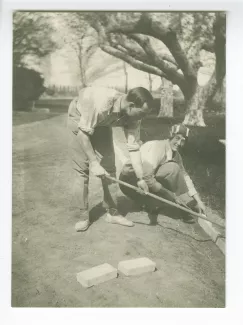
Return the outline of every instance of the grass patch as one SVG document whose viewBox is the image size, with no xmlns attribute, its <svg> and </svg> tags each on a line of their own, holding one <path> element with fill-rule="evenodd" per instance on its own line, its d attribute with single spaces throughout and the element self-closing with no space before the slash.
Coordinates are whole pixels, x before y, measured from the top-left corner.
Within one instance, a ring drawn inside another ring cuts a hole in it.
<svg viewBox="0 0 243 325">
<path fill-rule="evenodd" d="M 53 112 L 51 111 L 50 113 L 36 112 L 31 112 L 17 111 L 19 112 L 14 111 L 12 115 L 12 125 L 15 126 L 21 125 L 23 124 L 27 124 L 43 120 L 51 118 L 57 116 L 61 114 L 60 112 Z"/>
<path fill-rule="evenodd" d="M 60 113 L 64 113 L 68 111 L 68 109 L 69 105 L 73 98 L 72 98 L 68 97 L 70 98 L 45 98 L 39 99 L 36 103 L 36 108 L 49 108 L 51 112 Z"/>
<path fill-rule="evenodd" d="M 72 99 L 73 98 L 55 98 L 51 99 L 49 98 L 47 99 L 41 99 L 37 101 L 35 106 L 37 110 L 35 111 L 13 111 L 12 118 L 12 122 L 13 126 L 19 126 L 17 125 L 27 124 L 47 119 L 63 114 L 67 113 L 69 105 Z M 38 111 L 39 108 L 48 108 L 50 109 L 50 113 L 46 113 Z"/>
</svg>

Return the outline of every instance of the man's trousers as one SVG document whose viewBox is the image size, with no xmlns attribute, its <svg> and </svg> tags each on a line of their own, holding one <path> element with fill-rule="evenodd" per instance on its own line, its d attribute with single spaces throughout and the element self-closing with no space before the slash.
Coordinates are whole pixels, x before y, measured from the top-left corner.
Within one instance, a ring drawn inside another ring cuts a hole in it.
<svg viewBox="0 0 243 325">
<path fill-rule="evenodd" d="M 68 120 L 69 146 L 69 156 L 71 161 L 73 174 L 73 198 L 71 204 L 71 209 L 79 214 L 81 219 L 85 219 L 89 217 L 89 206 L 88 202 L 89 192 L 89 163 L 88 158 L 82 146 L 81 135 L 82 131 L 77 128 L 77 123 L 70 118 Z M 112 128 L 106 127 L 97 127 L 93 135 L 90 136 L 91 143 L 95 151 L 97 158 L 101 165 L 111 176 L 116 177 L 116 170 L 115 155 L 113 141 Z M 117 185 L 102 178 L 102 184 L 104 195 L 103 205 L 106 209 L 117 208 L 116 195 L 118 189 Z"/>
</svg>

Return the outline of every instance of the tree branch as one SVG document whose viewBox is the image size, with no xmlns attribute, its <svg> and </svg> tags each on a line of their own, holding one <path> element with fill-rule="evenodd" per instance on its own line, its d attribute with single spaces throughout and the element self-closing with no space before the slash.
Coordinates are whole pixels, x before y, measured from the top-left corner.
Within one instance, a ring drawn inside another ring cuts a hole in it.
<svg viewBox="0 0 243 325">
<path fill-rule="evenodd" d="M 181 47 L 177 38 L 176 33 L 172 29 L 168 27 L 164 27 L 161 23 L 157 21 L 153 21 L 150 13 L 145 12 L 141 15 L 140 19 L 136 22 L 129 22 L 121 26 L 114 22 L 114 21 L 107 27 L 107 31 L 115 33 L 116 32 L 127 34 L 131 34 L 137 33 L 146 35 L 151 36 L 161 41 L 168 47 L 179 67 L 182 71 L 190 86 L 196 86 L 197 78 L 197 71 L 195 71 L 188 60 L 186 54 Z"/>
<path fill-rule="evenodd" d="M 209 52 L 214 53 L 214 42 L 212 41 L 208 41 L 204 40 L 206 41 L 202 43 L 201 48 L 201 49 Z"/>
<path fill-rule="evenodd" d="M 154 50 L 148 37 L 140 35 L 133 35 L 132 37 L 141 45 L 149 57 L 151 57 L 153 65 L 157 66 L 158 68 L 162 70 L 167 77 L 166 78 L 174 84 L 176 84 L 182 89 L 183 93 L 187 91 L 187 87 L 185 79 L 183 75 L 178 72 L 176 67 L 171 67 L 168 63 L 164 61 L 160 55 Z"/>
<path fill-rule="evenodd" d="M 128 63 L 135 68 L 143 71 L 146 72 L 157 75 L 161 77 L 165 77 L 166 79 L 166 76 L 161 70 L 156 67 L 152 66 L 135 59 L 127 54 L 118 50 L 107 44 L 101 44 L 100 46 L 103 51 L 120 59 Z"/>
<path fill-rule="evenodd" d="M 164 60 L 170 63 L 171 63 L 179 69 L 178 64 L 173 57 L 173 56 L 167 53 L 160 53 L 156 52 L 156 55 L 160 57 L 161 60 Z M 144 36 L 137 34 L 132 34 L 131 33 L 130 38 L 135 40 L 136 42 L 140 44 L 141 47 L 143 47 L 143 41 L 145 41 L 145 37 L 147 36 L 142 37 Z M 151 43 L 150 46 L 152 47 Z M 155 54 L 155 51 L 154 52 Z"/>
<path fill-rule="evenodd" d="M 88 62 L 94 53 L 96 52 L 97 48 L 97 44 L 93 44 L 89 46 L 85 51 L 84 61 L 84 65 L 87 65 L 88 63 Z"/>
<path fill-rule="evenodd" d="M 114 42 L 109 42 L 111 45 L 112 46 L 120 50 L 129 55 L 135 59 L 136 59 L 150 65 L 151 64 L 152 64 L 151 60 L 149 57 L 140 46 L 130 45 L 127 40 L 127 42 L 126 43 L 122 37 L 119 37 L 119 44 L 118 42 L 114 44 Z M 137 45 L 137 42 L 136 43 Z"/>
<path fill-rule="evenodd" d="M 166 77 L 164 73 L 159 69 L 155 67 L 142 62 L 128 55 L 113 47 L 108 43 L 107 38 L 104 27 L 102 25 L 98 20 L 93 20 L 92 23 L 93 28 L 97 31 L 99 39 L 99 44 L 101 49 L 105 52 L 125 61 L 135 68 L 143 71 L 157 75 L 161 77 Z"/>
<path fill-rule="evenodd" d="M 168 61 L 168 62 L 173 64 L 174 65 L 178 68 L 179 68 L 179 65 L 178 64 L 172 56 L 166 53 L 161 53 L 161 58 L 166 61 Z"/>
</svg>

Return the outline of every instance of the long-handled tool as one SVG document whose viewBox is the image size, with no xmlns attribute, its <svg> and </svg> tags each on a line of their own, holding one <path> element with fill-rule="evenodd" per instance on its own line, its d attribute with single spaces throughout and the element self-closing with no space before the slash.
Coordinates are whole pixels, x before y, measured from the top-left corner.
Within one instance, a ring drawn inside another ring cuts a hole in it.
<svg viewBox="0 0 243 325">
<path fill-rule="evenodd" d="M 177 208 L 189 213 L 199 218 L 203 219 L 223 228 L 225 228 L 225 226 L 209 219 L 205 216 L 201 214 L 177 204 L 171 201 L 165 199 L 154 194 L 148 192 L 148 193 L 143 192 L 143 194 L 151 197 L 164 203 L 166 203 Z M 137 187 L 107 175 L 106 174 L 106 178 L 112 181 L 120 184 L 141 193 L 142 190 Z"/>
</svg>

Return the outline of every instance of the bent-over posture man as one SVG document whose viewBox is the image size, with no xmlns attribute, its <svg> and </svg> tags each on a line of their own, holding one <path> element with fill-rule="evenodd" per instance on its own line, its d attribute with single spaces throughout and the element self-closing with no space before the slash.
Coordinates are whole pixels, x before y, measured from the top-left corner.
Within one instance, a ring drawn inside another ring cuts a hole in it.
<svg viewBox="0 0 243 325">
<path fill-rule="evenodd" d="M 122 126 L 124 131 L 127 142 L 127 146 L 136 179 L 136 185 L 144 191 L 148 191 L 148 187 L 144 178 L 139 148 L 140 148 L 140 126 L 141 120 L 146 114 L 150 112 L 153 98 L 149 91 L 145 88 L 139 87 L 130 90 L 127 94 L 123 94 L 113 89 L 98 87 L 87 87 L 80 91 L 78 97 L 71 102 L 68 112 L 68 128 L 70 137 L 69 148 L 69 154 L 71 158 L 73 171 L 75 172 L 74 196 L 73 197 L 72 208 L 76 210 L 79 215 L 80 221 L 75 224 L 76 231 L 83 231 L 87 230 L 91 223 L 89 214 L 88 197 L 89 173 L 101 178 L 104 194 L 104 205 L 107 210 L 106 222 L 115 223 L 127 226 L 133 226 L 133 223 L 120 215 L 117 210 L 116 195 L 112 195 L 112 187 L 117 184 L 110 184 L 105 177 L 106 173 L 114 177 L 116 172 L 115 159 L 112 134 L 112 126 Z"/>
<path fill-rule="evenodd" d="M 170 139 L 149 141 L 143 144 L 140 149 L 143 167 L 144 178 L 149 188 L 149 192 L 162 197 L 166 199 L 185 206 L 185 205 L 194 210 L 205 214 L 205 207 L 198 194 L 192 182 L 183 165 L 182 158 L 178 150 L 183 147 L 189 134 L 189 129 L 182 124 L 172 126 L 170 134 Z M 162 205 L 159 202 L 122 185 L 119 185 L 123 193 L 140 205 L 147 205 L 150 211 Z M 132 164 L 128 161 L 124 166 L 120 175 L 120 180 L 136 186 L 136 179 Z M 150 219 L 151 223 L 156 222 L 156 220 Z M 152 218 L 154 213 L 148 214 Z"/>
</svg>

